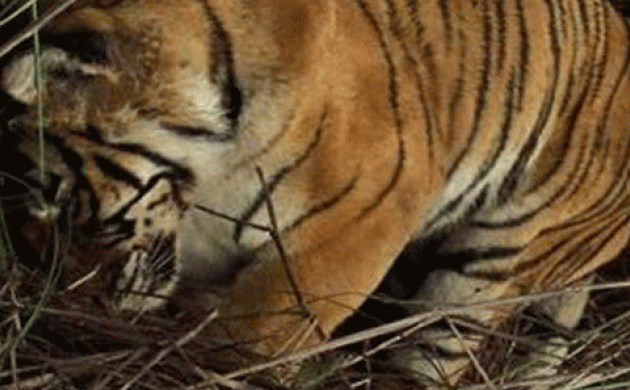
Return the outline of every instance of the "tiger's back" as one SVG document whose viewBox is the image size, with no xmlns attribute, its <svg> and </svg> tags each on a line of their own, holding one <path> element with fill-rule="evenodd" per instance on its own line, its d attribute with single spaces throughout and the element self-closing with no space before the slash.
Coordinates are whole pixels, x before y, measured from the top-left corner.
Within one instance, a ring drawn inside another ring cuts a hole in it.
<svg viewBox="0 0 630 390">
<path fill-rule="evenodd" d="M 541 260 L 548 272 L 559 272 L 548 279 L 538 274 L 529 282 L 550 288 L 555 276 L 564 283 L 581 278 L 599 264 L 586 252 L 572 259 L 570 244 L 560 248 L 553 247 L 577 231 L 588 230 L 595 218 L 611 217 L 624 208 L 625 194 L 623 179 L 627 166 L 627 135 L 625 119 L 629 108 L 623 97 L 627 74 L 627 32 L 625 23 L 606 2 L 540 1 L 518 1 L 474 2 L 437 2 L 418 14 L 415 31 L 429 38 L 420 43 L 418 89 L 424 92 L 419 100 L 428 114 L 422 130 L 427 132 L 429 154 L 437 156 L 444 183 L 424 229 L 439 229 L 455 223 L 460 230 L 445 245 L 445 251 L 468 251 L 496 259 L 507 259 L 521 279 L 524 269 L 535 266 L 530 260 Z M 625 243 L 624 223 L 618 219 L 621 229 L 599 243 L 612 245 L 613 236 Z M 599 239 L 592 237 L 582 242 L 588 246 Z M 403 56 L 411 59 L 414 54 L 407 50 Z M 557 265 L 569 269 L 551 271 Z M 529 252 L 547 251 L 545 256 Z"/>
<path fill-rule="evenodd" d="M 501 297 L 557 288 L 579 281 L 614 257 L 628 244 L 628 98 L 628 27 L 607 2 L 591 0 L 496 0 L 458 1 L 328 0 L 219 1 L 127 0 L 79 6 L 49 25 L 42 35 L 51 37 L 41 59 L 47 82 L 38 97 L 45 100 L 50 168 L 65 184 L 56 202 L 77 201 L 72 216 L 103 250 L 102 261 L 112 266 L 121 307 L 146 307 L 158 304 L 130 292 L 171 294 L 180 273 L 221 289 L 220 310 L 233 337 L 262 340 L 256 349 L 270 354 L 298 340 L 316 343 L 353 312 L 375 289 L 407 242 L 438 234 L 446 236 L 439 252 L 471 256 L 461 276 L 494 281 L 476 296 Z M 3 89 L 27 107 L 18 119 L 27 155 L 34 141 L 37 94 L 31 78 L 32 54 L 19 53 L 3 71 Z M 100 50 L 85 56 L 85 46 L 64 43 L 67 36 L 97 39 Z M 307 329 L 313 320 L 320 331 L 294 336 Z"/>
</svg>

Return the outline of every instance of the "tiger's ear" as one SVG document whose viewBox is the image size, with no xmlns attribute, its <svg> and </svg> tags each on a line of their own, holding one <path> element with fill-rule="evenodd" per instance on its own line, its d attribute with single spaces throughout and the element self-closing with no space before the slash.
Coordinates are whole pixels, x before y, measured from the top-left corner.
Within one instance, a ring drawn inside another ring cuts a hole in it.
<svg viewBox="0 0 630 390">
<path fill-rule="evenodd" d="M 41 69 L 45 72 L 55 69 L 72 68 L 86 74 L 92 73 L 86 64 L 104 62 L 108 55 L 108 46 L 105 37 L 114 33 L 119 22 L 109 13 L 93 7 L 85 7 L 65 12 L 43 27 L 41 34 L 43 45 L 39 58 Z M 33 49 L 23 52 L 19 52 L 9 60 L 0 74 L 0 87 L 15 100 L 28 105 L 34 103 L 37 92 L 35 84 L 35 53 Z"/>
</svg>

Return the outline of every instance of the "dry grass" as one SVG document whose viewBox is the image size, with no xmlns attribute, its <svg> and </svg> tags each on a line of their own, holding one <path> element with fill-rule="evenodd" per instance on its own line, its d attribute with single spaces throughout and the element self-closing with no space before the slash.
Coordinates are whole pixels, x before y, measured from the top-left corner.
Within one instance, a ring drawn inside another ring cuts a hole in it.
<svg viewBox="0 0 630 390">
<path fill-rule="evenodd" d="M 418 387 L 411 374 L 396 370 L 387 359 L 388 351 L 411 344 L 418 331 L 444 319 L 456 335 L 467 338 L 472 332 L 486 335 L 483 349 L 475 354 L 472 365 L 458 389 L 536 389 L 548 383 L 558 389 L 630 389 L 630 288 L 617 284 L 628 280 L 628 261 L 623 258 L 600 272 L 598 282 L 580 327 L 574 331 L 558 329 L 545 321 L 543 316 L 525 311 L 515 314 L 502 329 L 491 331 L 461 321 L 457 315 L 462 308 L 418 315 L 363 331 L 342 336 L 315 349 L 271 361 L 252 355 L 234 341 L 218 339 L 205 331 L 208 324 L 215 320 L 217 313 L 181 313 L 177 316 L 160 315 L 156 313 L 124 314 L 113 312 L 94 302 L 99 293 L 57 283 L 65 260 L 63 239 L 53 240 L 59 244 L 48 260 L 18 258 L 12 245 L 4 218 L 0 218 L 0 383 L 0 389 L 279 389 L 290 387 L 302 389 L 412 389 Z M 0 46 L 0 54 L 12 45 L 30 39 L 51 13 L 40 17 L 30 14 L 38 19 L 25 28 L 15 32 L 14 38 Z M 0 0 L 0 26 L 25 1 Z M 537 360 L 539 365 L 558 365 L 557 372 L 532 369 L 523 357 L 535 351 L 546 358 Z M 561 362 L 553 358 L 553 354 L 565 348 L 568 354 Z M 298 373 L 291 383 L 282 380 L 286 372 Z M 523 375 L 525 369 L 537 375 Z M 32 12 L 27 6 L 22 12 Z"/>
</svg>

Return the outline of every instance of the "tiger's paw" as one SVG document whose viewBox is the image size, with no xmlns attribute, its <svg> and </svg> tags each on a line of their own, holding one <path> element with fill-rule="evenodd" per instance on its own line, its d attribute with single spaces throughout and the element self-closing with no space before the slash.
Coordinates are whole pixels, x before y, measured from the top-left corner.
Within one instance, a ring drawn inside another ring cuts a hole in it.
<svg viewBox="0 0 630 390">
<path fill-rule="evenodd" d="M 510 369 L 502 370 L 501 381 L 512 383 L 539 383 L 531 389 L 546 390 L 556 382 L 549 379 L 557 375 L 563 362 L 568 358 L 570 351 L 570 341 L 559 335 L 529 341 L 528 336 L 519 336 L 505 330 L 503 325 L 507 324 L 518 307 L 533 306 L 548 319 L 554 328 L 569 331 L 577 326 L 589 297 L 588 289 L 575 289 L 556 295 L 548 295 L 543 299 L 537 296 L 512 298 L 506 283 L 484 280 L 451 271 L 433 271 L 416 297 L 419 302 L 423 302 L 423 310 L 437 310 L 443 317 L 439 328 L 424 329 L 415 336 L 414 342 L 394 351 L 390 357 L 395 365 L 415 378 L 418 384 L 430 389 L 450 389 L 471 378 L 477 378 L 472 382 L 487 384 L 491 389 L 497 379 L 493 373 L 498 372 L 496 367 L 509 365 L 496 358 L 500 354 L 493 349 L 498 345 L 493 340 L 504 345 L 525 343 L 527 352 L 523 352 L 509 362 Z"/>
</svg>

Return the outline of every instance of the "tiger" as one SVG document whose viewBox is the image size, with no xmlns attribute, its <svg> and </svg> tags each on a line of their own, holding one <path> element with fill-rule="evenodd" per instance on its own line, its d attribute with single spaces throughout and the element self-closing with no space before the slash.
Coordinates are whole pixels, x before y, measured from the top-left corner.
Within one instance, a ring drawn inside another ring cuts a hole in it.
<svg viewBox="0 0 630 390">
<path fill-rule="evenodd" d="M 436 269 L 418 290 L 418 297 L 465 302 L 519 297 L 585 283 L 597 268 L 614 260 L 627 245 L 630 234 L 630 98 L 629 24 L 604 0 L 80 0 L 40 29 L 40 51 L 19 46 L 3 59 L 0 88 L 20 109 L 12 109 L 9 129 L 20 137 L 16 147 L 34 163 L 41 159 L 45 168 L 39 182 L 54 210 L 64 210 L 81 238 L 75 240 L 77 262 L 98 266 L 97 276 L 113 306 L 121 310 L 153 310 L 184 290 L 185 281 L 196 281 L 222 319 L 221 326 L 234 340 L 246 340 L 254 352 L 271 357 L 321 344 L 375 291 L 405 247 L 438 236 L 437 254 L 466 258 L 455 270 L 446 270 L 430 258 L 416 260 Z M 480 311 L 479 320 L 496 327 L 515 306 Z M 48 223 L 52 211 L 33 205 L 36 227 Z M 59 1 L 43 2 L 43 10 L 53 9 Z"/>
</svg>

